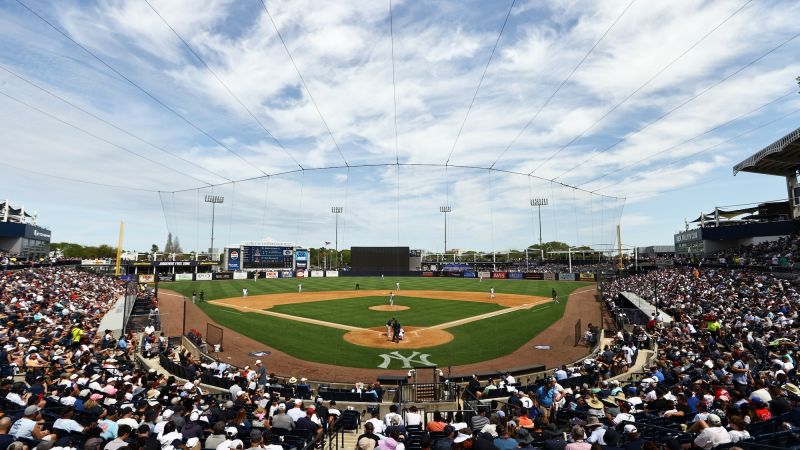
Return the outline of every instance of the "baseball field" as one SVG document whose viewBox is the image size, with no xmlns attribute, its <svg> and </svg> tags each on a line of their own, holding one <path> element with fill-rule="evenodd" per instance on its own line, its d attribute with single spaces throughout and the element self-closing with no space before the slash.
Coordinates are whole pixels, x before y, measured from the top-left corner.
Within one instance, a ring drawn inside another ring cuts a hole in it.
<svg viewBox="0 0 800 450">
<path fill-rule="evenodd" d="M 301 360 L 337 366 L 357 368 L 401 369 L 416 365 L 458 366 L 494 359 L 511 353 L 532 340 L 542 331 L 562 317 L 571 293 L 579 289 L 585 290 L 594 283 L 520 280 L 487 280 L 447 278 L 340 277 L 334 278 L 279 279 L 177 282 L 161 284 L 161 288 L 175 291 L 188 299 L 203 292 L 205 302 L 196 305 L 215 323 Z M 405 332 L 403 341 L 393 343 L 387 335 L 386 322 L 393 318 L 401 324 Z M 204 331 L 205 324 L 188 323 L 186 328 L 195 327 Z M 552 302 L 551 293 L 555 287 L 560 302 Z M 394 293 L 394 305 L 390 307 L 390 293 Z M 494 299 L 490 298 L 490 288 L 494 288 Z M 521 360 L 520 365 L 535 363 Z M 247 289 L 247 297 L 243 297 L 243 289 Z"/>
</svg>

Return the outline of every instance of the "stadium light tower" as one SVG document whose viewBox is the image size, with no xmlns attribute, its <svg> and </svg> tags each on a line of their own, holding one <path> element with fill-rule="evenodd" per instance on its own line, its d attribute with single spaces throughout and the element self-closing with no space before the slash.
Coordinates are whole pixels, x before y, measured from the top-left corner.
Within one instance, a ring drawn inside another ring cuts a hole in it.
<svg viewBox="0 0 800 450">
<path fill-rule="evenodd" d="M 213 252 L 214 246 L 213 248 L 214 242 L 214 233 L 215 211 L 215 205 L 224 203 L 224 197 L 215 195 L 205 195 L 205 202 L 212 204 L 212 213 L 211 236 L 211 245 L 209 249 L 209 253 Z"/>
<path fill-rule="evenodd" d="M 336 262 L 336 266 L 337 271 L 339 268 L 338 239 L 338 220 L 339 214 L 343 213 L 343 207 L 336 206 L 331 207 L 331 211 L 335 216 L 336 220 L 335 221 L 336 225 L 335 226 L 335 240 Z"/>
<path fill-rule="evenodd" d="M 543 249 L 542 240 L 542 233 L 541 210 L 541 206 L 548 206 L 548 198 L 530 198 L 530 206 L 538 206 L 539 235 L 539 244 L 540 249 Z M 543 252 L 542 254 L 542 260 L 543 258 Z"/>
<path fill-rule="evenodd" d="M 440 206 L 440 212 L 445 214 L 444 215 L 444 249 L 443 258 L 445 254 L 446 256 L 447 246 L 447 213 L 450 213 L 452 210 L 451 206 Z"/>
</svg>

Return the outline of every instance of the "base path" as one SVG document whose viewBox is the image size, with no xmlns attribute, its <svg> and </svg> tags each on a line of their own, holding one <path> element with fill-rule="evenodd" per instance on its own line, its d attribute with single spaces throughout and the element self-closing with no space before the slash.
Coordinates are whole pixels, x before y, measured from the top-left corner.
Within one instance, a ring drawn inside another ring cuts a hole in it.
<svg viewBox="0 0 800 450">
<path fill-rule="evenodd" d="M 600 323 L 600 304 L 595 300 L 595 287 L 579 288 L 570 295 L 564 316 L 511 354 L 491 360 L 450 368 L 453 374 L 463 374 L 491 370 L 501 371 L 505 369 L 541 364 L 551 368 L 580 359 L 589 353 L 589 348 L 582 346 L 574 346 L 574 325 L 579 318 L 583 319 L 584 327 L 590 322 Z M 262 343 L 242 335 L 225 327 L 223 345 L 224 352 L 215 355 L 221 360 L 241 367 L 254 364 L 254 358 L 249 356 L 249 352 L 261 350 L 271 351 L 271 355 L 265 360 L 269 371 L 282 376 L 306 377 L 311 380 L 348 383 L 359 381 L 372 381 L 382 375 L 406 375 L 406 370 L 361 369 L 310 362 L 296 358 Z M 159 293 L 159 307 L 162 319 L 162 331 L 169 336 L 180 336 L 185 325 L 185 331 L 195 328 L 205 335 L 207 322 L 220 326 L 209 318 L 203 311 L 179 294 L 162 289 Z M 536 350 L 533 345 L 550 345 L 550 350 Z M 488 294 L 476 293 L 483 296 L 484 301 L 488 301 Z M 407 291 L 401 291 L 400 295 L 412 295 Z M 305 296 L 311 293 L 294 294 Z M 184 318 L 184 302 L 186 314 Z"/>
<path fill-rule="evenodd" d="M 239 308 L 251 312 L 255 309 L 266 310 L 278 305 L 314 302 L 366 297 L 384 297 L 388 298 L 391 291 L 385 290 L 353 290 L 349 291 L 332 291 L 293 293 L 271 294 L 213 300 L 208 303 L 235 308 Z M 516 294 L 496 293 L 494 300 L 490 300 L 488 292 L 417 290 L 406 290 L 395 293 L 395 305 L 402 304 L 402 297 L 407 297 L 476 302 L 489 302 L 508 307 L 514 307 L 550 299 L 546 297 Z"/>
</svg>

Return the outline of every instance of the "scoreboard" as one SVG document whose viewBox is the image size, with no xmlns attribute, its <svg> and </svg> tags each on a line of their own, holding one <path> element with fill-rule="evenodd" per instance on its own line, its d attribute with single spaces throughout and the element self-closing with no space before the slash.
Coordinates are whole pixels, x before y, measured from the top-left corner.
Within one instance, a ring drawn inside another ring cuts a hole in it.
<svg viewBox="0 0 800 450">
<path fill-rule="evenodd" d="M 243 245 L 241 248 L 242 269 L 293 269 L 294 250 L 293 247 L 275 246 L 253 246 Z"/>
</svg>

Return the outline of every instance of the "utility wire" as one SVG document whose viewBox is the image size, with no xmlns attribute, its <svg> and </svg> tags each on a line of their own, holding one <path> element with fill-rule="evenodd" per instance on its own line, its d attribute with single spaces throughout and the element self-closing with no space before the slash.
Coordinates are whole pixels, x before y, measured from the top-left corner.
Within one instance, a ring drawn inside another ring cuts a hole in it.
<svg viewBox="0 0 800 450">
<path fill-rule="evenodd" d="M 537 110 L 526 124 L 500 154 L 490 167 L 494 167 L 511 147 L 513 147 L 518 140 L 534 122 L 545 108 L 572 77 L 598 46 L 617 24 L 635 2 L 637 0 L 631 0 L 628 4 L 593 45 L 562 82 L 557 87 Z"/>
<path fill-rule="evenodd" d="M 659 167 L 658 170 L 660 171 L 679 162 L 689 159 L 725 144 L 739 139 L 742 137 L 766 127 L 795 114 L 800 113 L 800 109 L 795 109 L 776 118 L 731 137 L 727 139 L 678 159 L 672 161 Z M 594 190 L 593 193 L 618 185 L 624 182 L 624 179 Z"/>
<path fill-rule="evenodd" d="M 228 93 L 248 114 L 269 137 L 283 150 L 286 155 L 290 157 L 295 164 L 302 169 L 303 167 L 288 150 L 263 124 L 256 116 L 241 100 L 216 73 L 207 63 L 193 48 L 172 26 L 154 7 L 148 0 L 143 0 L 150 8 L 183 44 L 189 51 L 208 71 Z"/>
<path fill-rule="evenodd" d="M 506 15 L 503 23 L 481 76 L 470 103 L 452 146 L 445 164 L 448 165 L 455 149 L 475 101 L 481 86 L 497 48 L 513 8 L 515 4 L 516 0 L 512 0 L 511 4 Z"/>
<path fill-rule="evenodd" d="M 397 114 L 397 101 L 396 88 L 395 65 L 394 45 L 393 30 L 393 23 L 392 0 L 389 0 L 390 35 L 391 43 L 391 52 L 392 72 L 393 94 L 394 116 L 395 145 L 396 155 L 396 161 L 399 165 L 399 152 L 398 137 Z"/>
<path fill-rule="evenodd" d="M 260 0 L 261 3 L 267 15 L 275 30 L 277 35 L 291 62 L 307 94 L 319 116 L 345 165 L 345 166 L 349 165 L 327 122 L 322 114 L 301 73 L 285 41 L 264 0 Z"/>
<path fill-rule="evenodd" d="M 748 116 L 773 104 L 785 98 L 795 94 L 795 89 L 792 90 L 748 112 L 739 115 L 704 131 L 690 138 L 652 154 L 621 167 L 604 173 L 588 181 L 575 185 L 578 187 L 586 185 L 598 180 L 638 165 L 653 158 L 690 142 L 696 139 L 726 126 L 744 117 Z"/>
<path fill-rule="evenodd" d="M 195 167 L 203 170 L 220 178 L 230 181 L 233 181 L 226 177 L 213 172 L 208 169 L 180 156 L 179 154 L 169 151 L 137 135 L 132 133 L 109 121 L 104 119 L 82 107 L 38 84 L 7 68 L 0 64 L 0 69 L 8 73 L 31 86 L 36 88 L 101 122 L 141 142 L 153 148 L 170 155 Z"/>
<path fill-rule="evenodd" d="M 647 80 L 605 113 L 593 123 L 568 142 L 562 146 L 555 152 L 550 155 L 530 172 L 532 174 L 578 140 L 595 127 L 607 117 L 632 98 L 667 70 L 675 63 L 681 59 L 701 43 L 712 34 L 740 12 L 754 0 L 747 0 L 744 4 L 696 41 Z"/>
<path fill-rule="evenodd" d="M 117 144 L 91 132 L 72 123 L 66 121 L 41 109 L 11 95 L 1 90 L 0 95 L 4 96 L 13 101 L 35 111 L 52 119 L 68 126 L 107 144 L 131 154 L 161 167 L 184 176 L 188 177 L 205 184 L 211 187 L 211 184 L 194 176 L 176 169 L 165 164 L 150 158 L 139 153 Z"/>
<path fill-rule="evenodd" d="M 631 134 L 622 137 L 612 144 L 597 152 L 591 152 L 589 156 L 582 161 L 563 172 L 554 179 L 558 179 L 590 161 L 600 154 L 604 153 L 641 132 L 665 118 L 675 111 L 679 109 L 703 95 L 709 91 L 735 76 L 798 37 L 800 37 L 800 33 L 797 33 L 782 42 L 736 70 L 702 90 L 648 123 Z"/>
<path fill-rule="evenodd" d="M 232 149 L 214 137 L 164 102 L 132 80 L 89 49 L 78 42 L 51 22 L 20 0 L 14 0 L 20 5 L 42 21 L 55 31 L 81 49 L 124 80 L 158 104 L 182 120 L 187 124 L 220 146 L 266 176 L 266 172 L 259 168 Z"/>
</svg>

